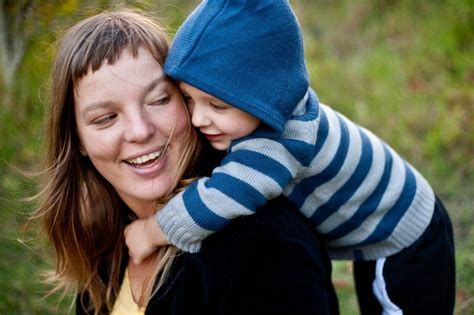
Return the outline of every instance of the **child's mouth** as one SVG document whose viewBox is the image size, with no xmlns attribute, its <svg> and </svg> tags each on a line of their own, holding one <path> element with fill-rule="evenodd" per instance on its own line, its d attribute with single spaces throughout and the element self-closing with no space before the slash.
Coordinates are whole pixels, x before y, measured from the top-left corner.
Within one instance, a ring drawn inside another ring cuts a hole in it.
<svg viewBox="0 0 474 315">
<path fill-rule="evenodd" d="M 208 140 L 209 141 L 215 141 L 222 137 L 224 135 L 222 134 L 212 134 L 214 135 L 208 134 L 204 134 L 205 136 Z"/>
</svg>

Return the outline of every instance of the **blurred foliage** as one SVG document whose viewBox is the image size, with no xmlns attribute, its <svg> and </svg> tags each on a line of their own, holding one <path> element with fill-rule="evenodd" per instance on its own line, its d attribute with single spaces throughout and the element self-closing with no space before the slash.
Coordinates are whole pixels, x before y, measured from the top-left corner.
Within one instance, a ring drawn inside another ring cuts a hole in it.
<svg viewBox="0 0 474 315">
<path fill-rule="evenodd" d="M 474 2 L 470 0 L 409 1 L 405 0 L 329 1 L 291 0 L 304 31 L 307 62 L 312 84 L 322 101 L 379 135 L 424 174 L 445 202 L 452 218 L 456 234 L 458 281 L 456 314 L 474 314 L 474 211 L 474 103 Z M 35 192 L 34 181 L 23 177 L 14 167 L 35 171 L 42 151 L 43 136 L 42 131 L 44 108 L 47 101 L 48 79 L 55 42 L 62 31 L 80 19 L 109 8 L 125 5 L 136 7 L 157 15 L 173 34 L 198 0 L 123 1 L 103 0 L 23 0 L 19 1 L 1 0 L 0 51 L 5 58 L 12 34 L 24 39 L 24 50 L 14 50 L 22 55 L 9 84 L 5 78 L 6 62 L 0 63 L 0 117 L 0 300 L 0 314 L 58 314 L 66 312 L 68 301 L 58 306 L 55 296 L 41 300 L 47 288 L 39 283 L 41 271 L 48 266 L 47 253 L 38 250 L 45 240 L 31 239 L 31 234 L 20 229 L 34 206 L 18 200 Z M 357 314 L 349 263 L 335 263 L 334 281 L 339 293 L 342 314 Z"/>
</svg>

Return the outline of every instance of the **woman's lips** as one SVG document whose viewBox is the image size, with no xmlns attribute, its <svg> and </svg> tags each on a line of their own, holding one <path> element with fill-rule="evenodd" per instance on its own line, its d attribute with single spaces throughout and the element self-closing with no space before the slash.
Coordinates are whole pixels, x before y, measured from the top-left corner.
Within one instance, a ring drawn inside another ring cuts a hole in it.
<svg viewBox="0 0 474 315">
<path fill-rule="evenodd" d="M 166 150 L 159 152 L 162 154 L 157 155 L 155 158 L 147 159 L 141 163 L 140 164 L 137 160 L 133 161 L 138 163 L 130 163 L 129 161 L 125 161 L 125 164 L 136 174 L 140 176 L 149 177 L 157 176 L 166 165 L 168 148 Z"/>
<path fill-rule="evenodd" d="M 154 152 L 137 157 L 133 159 L 130 159 L 126 160 L 127 163 L 138 166 L 143 165 L 144 165 L 148 162 L 155 160 L 160 157 L 163 152 L 163 150 L 159 150 L 159 151 Z M 147 163 L 150 164 L 152 163 Z"/>
</svg>

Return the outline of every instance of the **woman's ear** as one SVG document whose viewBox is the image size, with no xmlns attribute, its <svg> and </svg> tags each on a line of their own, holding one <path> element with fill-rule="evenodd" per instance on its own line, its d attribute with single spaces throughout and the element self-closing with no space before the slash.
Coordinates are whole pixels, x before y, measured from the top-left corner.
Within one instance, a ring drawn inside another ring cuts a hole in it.
<svg viewBox="0 0 474 315">
<path fill-rule="evenodd" d="M 87 152 L 86 151 L 81 144 L 80 146 L 79 144 L 79 153 L 83 156 L 87 156 Z"/>
</svg>

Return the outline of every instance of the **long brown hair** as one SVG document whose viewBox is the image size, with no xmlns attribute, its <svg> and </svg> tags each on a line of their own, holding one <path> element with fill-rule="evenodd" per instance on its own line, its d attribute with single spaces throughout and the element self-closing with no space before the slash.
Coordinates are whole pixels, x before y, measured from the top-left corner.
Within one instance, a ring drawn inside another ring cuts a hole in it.
<svg viewBox="0 0 474 315">
<path fill-rule="evenodd" d="M 119 197 L 115 190 L 97 171 L 87 157 L 81 155 L 74 112 L 74 89 L 77 83 L 90 69 L 97 70 L 104 61 L 113 64 L 125 48 L 130 49 L 133 55 L 137 55 L 139 47 L 145 47 L 162 66 L 168 51 L 168 41 L 164 31 L 156 21 L 140 12 L 122 9 L 111 12 L 105 12 L 83 20 L 66 31 L 59 43 L 53 67 L 49 107 L 47 112 L 45 169 L 42 189 L 38 195 L 40 204 L 32 218 L 41 218 L 55 254 L 55 269 L 54 276 L 50 278 L 55 285 L 53 290 L 78 292 L 89 301 L 77 301 L 98 314 L 103 311 L 107 312 L 111 310 L 120 286 L 121 268 L 128 255 L 123 236 L 124 227 L 134 219 L 134 214 Z M 186 184 L 186 179 L 182 179 L 190 176 L 190 168 L 195 162 L 199 149 L 196 133 L 188 121 L 188 133 L 183 148 L 178 173 L 168 195 L 163 199 L 169 199 L 173 192 Z M 175 251 L 174 247 L 162 248 L 155 258 L 155 275 L 168 268 Z M 153 283 L 149 283 L 145 291 L 151 295 Z"/>
</svg>

